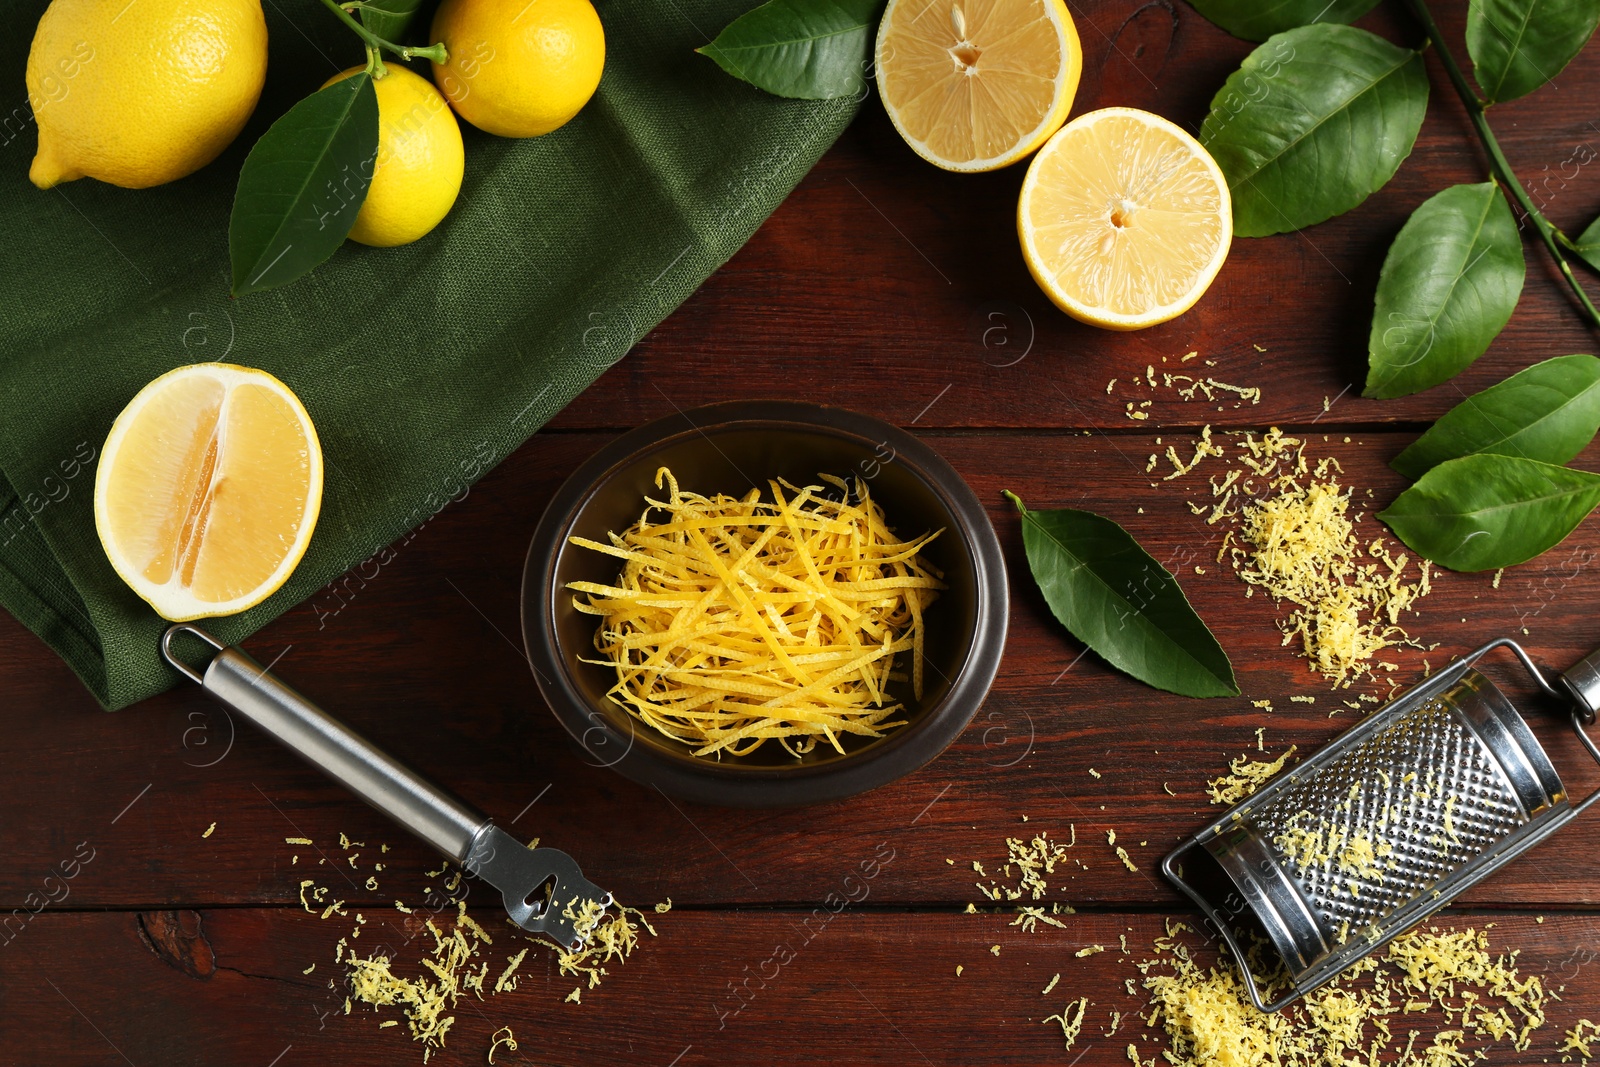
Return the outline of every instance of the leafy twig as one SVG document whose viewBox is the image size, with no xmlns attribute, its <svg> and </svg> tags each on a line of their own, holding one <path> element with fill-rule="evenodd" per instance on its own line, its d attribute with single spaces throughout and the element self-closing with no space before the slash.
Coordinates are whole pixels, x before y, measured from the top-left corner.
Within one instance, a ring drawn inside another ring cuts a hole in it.
<svg viewBox="0 0 1600 1067">
<path fill-rule="evenodd" d="M 423 47 L 399 45 L 379 37 L 365 27 L 344 7 L 335 0 L 322 0 L 325 6 L 362 39 L 367 48 L 369 58 L 368 69 L 375 77 L 381 77 L 382 62 L 378 57 L 380 50 L 386 50 L 405 60 L 419 57 L 428 59 L 435 63 L 444 64 L 448 59 L 447 50 L 442 42 Z"/>
<path fill-rule="evenodd" d="M 1558 232 L 1531 199 L 1509 164 L 1487 119 L 1487 107 L 1467 82 L 1425 0 L 1407 0 L 1408 5 L 1421 22 L 1428 37 L 1436 49 L 1449 79 L 1461 100 L 1489 158 L 1493 172 L 1504 190 L 1531 219 L 1543 242 L 1574 294 L 1585 315 L 1593 326 L 1600 327 L 1600 312 L 1579 283 L 1558 243 Z"/>
</svg>

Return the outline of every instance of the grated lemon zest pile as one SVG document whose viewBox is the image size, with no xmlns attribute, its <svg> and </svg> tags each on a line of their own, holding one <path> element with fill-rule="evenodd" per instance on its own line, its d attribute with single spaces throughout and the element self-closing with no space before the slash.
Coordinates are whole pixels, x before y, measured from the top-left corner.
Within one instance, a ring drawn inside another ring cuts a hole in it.
<svg viewBox="0 0 1600 1067">
<path fill-rule="evenodd" d="M 907 677 L 892 668 L 901 653 L 910 653 L 910 690 L 921 698 L 925 668 L 923 613 L 944 587 L 941 573 L 921 558 L 921 551 L 941 530 L 905 543 L 894 534 L 864 481 L 818 475 L 830 488 L 769 481 L 770 502 L 755 488 L 741 498 L 685 493 L 667 468 L 659 469 L 655 485 L 669 488 L 667 500 L 649 499 L 639 522 L 604 543 L 573 536 L 570 543 L 624 560 L 624 569 L 612 585 L 583 581 L 569 583 L 577 610 L 602 617 L 595 641 L 601 663 L 617 671 L 610 696 L 653 730 L 692 746 L 696 756 L 746 755 L 772 740 L 797 759 L 821 743 L 843 753 L 841 734 L 875 738 L 904 721 L 887 690 Z M 844 503 L 826 495 L 841 490 Z"/>
<path fill-rule="evenodd" d="M 380 953 L 364 958 L 351 954 L 346 960 L 350 1000 L 375 1007 L 398 1006 L 403 1013 L 413 1040 L 423 1042 L 425 1064 L 435 1051 L 443 1047 L 455 1016 L 444 1014 L 455 1006 L 463 991 L 463 969 L 477 952 L 476 933 L 470 941 L 463 925 L 457 924 L 447 936 L 429 918 L 424 926 L 436 941 L 431 955 L 422 957 L 421 964 L 433 977 L 407 978 L 394 974 L 389 957 Z M 465 916 L 465 904 L 463 900 L 459 905 L 460 916 Z"/>
<path fill-rule="evenodd" d="M 1357 677 L 1371 674 L 1370 658 L 1381 649 L 1406 641 L 1408 635 L 1398 624 L 1401 614 L 1431 590 L 1428 561 L 1420 561 L 1420 576 L 1413 584 L 1401 580 L 1409 557 L 1391 555 L 1381 538 L 1374 538 L 1363 550 L 1349 514 L 1350 495 L 1329 472 L 1336 462 L 1325 458 L 1312 470 L 1303 456 L 1304 441 L 1284 437 L 1275 427 L 1259 440 L 1246 434 L 1244 462 L 1264 478 L 1282 463 L 1285 469 L 1269 483 L 1277 495 L 1245 506 L 1241 512 L 1240 535 L 1250 548 L 1233 551 L 1234 566 L 1241 579 L 1297 606 L 1281 624 L 1285 645 L 1297 639 L 1312 666 L 1335 684 L 1347 686 Z"/>
<path fill-rule="evenodd" d="M 638 931 L 641 926 L 653 937 L 657 933 L 646 919 L 642 911 L 617 904 L 610 908 L 602 907 L 598 901 L 584 900 L 576 909 L 569 903 L 562 913 L 574 922 L 577 935 L 584 942 L 577 950 L 559 949 L 557 953 L 558 970 L 562 975 L 587 977 L 587 988 L 596 988 L 607 973 L 604 964 L 614 961 L 625 961 L 638 946 Z M 637 917 L 637 923 L 630 920 L 629 915 Z"/>
<path fill-rule="evenodd" d="M 1304 456 L 1305 442 L 1274 427 L 1262 435 L 1241 434 L 1231 469 L 1210 479 L 1212 506 L 1189 502 L 1190 510 L 1213 526 L 1226 519 L 1232 526 L 1225 534 L 1216 560 L 1229 561 L 1240 579 L 1276 600 L 1293 606 L 1280 625 L 1285 645 L 1296 644 L 1313 668 L 1340 688 L 1373 674 L 1373 656 L 1382 649 L 1412 642 L 1400 624 L 1401 616 L 1431 591 L 1432 573 L 1428 561 L 1419 559 L 1415 579 L 1408 577 L 1409 556 L 1392 553 L 1382 537 L 1363 543 L 1356 527 L 1362 516 L 1350 514 L 1350 491 L 1340 487 L 1338 462 L 1328 457 L 1313 465 Z M 1192 462 L 1182 464 L 1171 451 L 1174 469 L 1167 480 L 1190 473 L 1205 455 L 1224 455 L 1225 449 L 1213 442 L 1207 426 Z"/>
<path fill-rule="evenodd" d="M 1469 1039 L 1489 1045 L 1504 1042 L 1518 1053 L 1527 1053 L 1533 1031 L 1543 1024 L 1546 992 L 1538 975 L 1520 976 L 1515 953 L 1492 956 L 1485 931 L 1421 929 L 1393 941 L 1382 956 L 1367 957 L 1290 1009 L 1268 1015 L 1254 1009 L 1236 969 L 1230 965 L 1202 968 L 1176 934 L 1183 924 L 1169 925 L 1169 935 L 1155 939 L 1156 956 L 1139 964 L 1150 999 L 1146 1026 L 1161 1026 L 1169 1042 L 1160 1059 L 1174 1067 L 1316 1067 L 1386 1063 L 1402 1067 L 1449 1067 L 1474 1063 L 1488 1056 L 1487 1048 L 1468 1049 Z M 1445 1027 L 1429 1038 L 1414 1029 L 1398 1048 L 1390 1017 L 1428 1015 L 1436 1010 Z"/>
<path fill-rule="evenodd" d="M 1185 922 L 1168 918 L 1163 936 L 1154 937 L 1155 956 L 1135 963 L 1149 999 L 1138 1021 L 1166 1037 L 1165 1047 L 1144 1062 L 1133 1042 L 1125 1048 L 1127 1060 L 1143 1067 L 1466 1067 L 1489 1058 L 1495 1046 L 1509 1046 L 1521 1062 L 1529 1062 L 1533 1033 L 1546 1022 L 1546 1001 L 1553 997 L 1538 975 L 1517 973 L 1517 952 L 1491 953 L 1487 926 L 1482 929 L 1413 929 L 1289 1008 L 1267 1015 L 1255 1008 L 1232 961 L 1202 967 L 1184 936 L 1204 936 Z M 1064 1048 L 1072 1050 L 1091 1004 L 1082 996 L 1044 1020 L 1061 1025 Z M 1577 1057 L 1589 1063 L 1590 1043 L 1600 1036 L 1600 1025 L 1585 1019 L 1566 1032 L 1562 1063 Z M 1265 960 L 1273 954 L 1259 941 L 1250 952 L 1254 974 L 1270 973 Z M 1286 976 L 1280 968 L 1263 991 L 1268 999 L 1284 991 Z M 1357 867 L 1379 856 L 1375 847 L 1371 858 L 1357 848 L 1345 855 Z M 1088 945 L 1073 954 L 1081 958 L 1104 952 L 1104 945 Z M 1129 997 L 1138 997 L 1139 978 L 1129 976 L 1124 983 Z M 1332 841 L 1323 834 L 1321 848 L 1349 849 L 1349 841 Z M 1048 996 L 1062 977 L 1056 974 L 1041 992 Z M 1108 1038 L 1123 1021 L 1113 1012 Z"/>
<path fill-rule="evenodd" d="M 1274 761 L 1257 761 L 1249 759 L 1248 755 L 1242 755 L 1229 763 L 1230 773 L 1208 781 L 1207 790 L 1212 804 L 1233 805 L 1252 795 L 1273 776 L 1282 770 L 1286 760 L 1296 751 L 1296 746 L 1292 745 Z"/>
<path fill-rule="evenodd" d="M 1008 857 L 1000 871 L 1008 878 L 1017 878 L 1016 886 L 1001 885 L 997 879 L 993 879 L 987 884 L 980 882 L 974 885 L 990 901 L 1017 901 L 1026 898 L 1038 901 L 1043 899 L 1049 887 L 1044 876 L 1054 874 L 1056 865 L 1065 861 L 1068 849 L 1075 845 L 1075 825 L 1070 830 L 1071 838 L 1066 846 L 1050 839 L 1048 831 L 1041 831 L 1029 841 L 1018 838 L 1006 838 Z M 979 861 L 973 861 L 974 870 L 988 878 Z"/>
<path fill-rule="evenodd" d="M 406 929 L 431 934 L 434 947 L 419 958 L 417 976 L 396 974 L 393 957 L 382 950 L 361 958 L 349 946 L 367 920 L 357 913 L 355 928 L 335 945 L 334 959 L 347 967 L 345 1013 L 350 1014 L 355 1004 L 399 1008 L 414 1041 L 422 1043 L 424 1064 L 443 1047 L 455 1021 L 454 1009 L 462 996 L 485 997 L 515 991 L 528 947 L 507 956 L 504 968 L 488 990 L 490 962 L 480 958 L 482 948 L 493 945 L 495 937 L 467 913 L 465 899 L 455 899 L 456 913 L 446 932 L 429 917 Z M 652 937 L 657 934 L 639 911 L 617 903 L 605 908 L 596 901 L 569 902 L 563 912 L 586 943 L 575 952 L 526 934 L 527 941 L 553 948 L 561 974 L 585 976 L 592 990 L 607 973 L 604 964 L 626 959 L 638 945 L 641 925 Z M 323 902 L 329 891 L 308 879 L 300 884 L 300 900 L 306 911 L 317 914 L 310 904 Z M 499 1048 L 518 1048 L 509 1027 L 502 1027 L 493 1037 L 489 1052 L 490 1063 Z M 453 892 L 461 886 L 461 871 L 454 871 L 445 888 Z M 396 899 L 394 908 L 402 914 L 413 915 L 415 910 Z M 346 914 L 336 902 L 321 914 Z M 567 996 L 566 1002 L 581 1002 L 581 987 Z M 447 865 L 427 874 L 436 878 L 451 869 Z M 380 1021 L 379 1028 L 396 1027 L 400 1020 Z M 361 842 L 350 842 L 341 835 L 342 847 L 360 847 Z M 659 913 L 670 909 L 670 904 L 656 907 Z"/>
<path fill-rule="evenodd" d="M 489 964 L 477 959 L 480 947 L 493 944 L 489 933 L 467 914 L 463 899 L 449 934 L 442 931 L 428 918 L 423 926 L 434 938 L 434 949 L 419 962 L 426 973 L 414 979 L 395 974 L 391 958 L 378 952 L 366 958 L 343 954 L 343 940 L 336 956 L 346 964 L 350 1001 L 376 1007 L 399 1006 L 414 1041 L 422 1041 L 424 1064 L 444 1045 L 456 1016 L 449 1014 L 464 993 L 483 999 Z M 564 914 L 574 919 L 579 936 L 588 936 L 588 943 L 575 951 L 557 949 L 558 968 L 562 974 L 587 976 L 589 989 L 596 987 L 607 972 L 600 964 L 629 956 L 637 945 L 639 924 L 655 935 L 638 910 L 616 905 L 616 911 L 601 907 L 598 901 L 585 901 L 575 910 L 569 903 Z M 516 988 L 516 970 L 528 951 L 526 947 L 511 957 L 490 993 L 510 992 Z M 581 987 L 566 997 L 567 1002 L 580 1002 Z M 638 925 L 628 920 L 629 914 L 640 917 Z M 496 1042 L 508 1048 L 515 1049 L 515 1043 Z"/>
</svg>

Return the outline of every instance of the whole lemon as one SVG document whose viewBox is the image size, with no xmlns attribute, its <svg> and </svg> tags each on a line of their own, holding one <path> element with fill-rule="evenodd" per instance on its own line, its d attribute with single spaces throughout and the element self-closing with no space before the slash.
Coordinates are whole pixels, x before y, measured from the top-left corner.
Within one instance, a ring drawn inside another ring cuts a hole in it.
<svg viewBox="0 0 1600 1067">
<path fill-rule="evenodd" d="M 450 57 L 445 64 L 433 64 L 434 78 L 459 115 L 489 133 L 510 137 L 529 137 L 549 133 L 574 117 L 595 92 L 602 75 L 605 48 L 602 24 L 589 0 L 443 0 L 432 23 L 431 40 L 443 42 Z"/>
<path fill-rule="evenodd" d="M 390 63 L 386 75 L 374 81 L 379 113 L 379 144 L 368 193 L 348 237 L 363 244 L 387 247 L 410 243 L 430 232 L 447 214 L 459 193 L 464 171 L 464 149 L 459 127 L 447 102 L 429 81 L 405 68 Z M 324 85 L 338 82 L 366 68 L 355 66 L 333 77 Z"/>
<path fill-rule="evenodd" d="M 53 0 L 38 23 L 26 67 L 26 88 L 38 127 L 39 145 L 28 176 L 40 189 L 87 176 L 124 187 L 143 188 L 177 180 L 208 164 L 237 136 L 255 107 L 263 85 L 267 60 L 267 31 L 259 0 L 137 0 L 128 4 L 98 0 Z"/>
</svg>

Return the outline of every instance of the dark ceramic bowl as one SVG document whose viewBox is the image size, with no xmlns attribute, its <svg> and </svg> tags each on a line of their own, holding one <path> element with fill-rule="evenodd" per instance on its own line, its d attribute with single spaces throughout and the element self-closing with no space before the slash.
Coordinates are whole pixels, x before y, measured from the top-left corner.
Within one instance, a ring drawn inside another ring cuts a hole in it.
<svg viewBox="0 0 1600 1067">
<path fill-rule="evenodd" d="M 719 805 L 760 806 L 818 803 L 858 794 L 915 771 L 940 754 L 967 726 L 985 697 L 999 666 L 1007 630 L 1008 590 L 1000 546 L 981 504 L 955 471 L 927 445 L 902 430 L 862 414 L 802 403 L 766 400 L 712 405 L 659 420 L 621 436 L 580 466 L 551 500 L 533 537 L 523 576 L 523 639 L 540 689 L 554 714 L 591 762 L 684 799 Z M 879 739 L 850 738 L 844 755 L 819 747 L 798 760 L 771 743 L 744 757 L 704 758 L 639 722 L 606 695 L 615 672 L 580 660 L 593 657 L 597 617 L 577 612 L 565 584 L 574 581 L 614 582 L 619 561 L 567 543 L 573 534 L 604 542 L 607 531 L 623 531 L 641 516 L 646 493 L 660 497 L 653 476 L 666 465 L 687 491 L 740 495 L 776 477 L 813 485 L 819 472 L 865 478 L 895 530 L 904 538 L 945 530 L 924 552 L 949 585 L 925 614 L 927 670 L 922 699 L 894 693 L 907 707 L 907 722 Z"/>
</svg>

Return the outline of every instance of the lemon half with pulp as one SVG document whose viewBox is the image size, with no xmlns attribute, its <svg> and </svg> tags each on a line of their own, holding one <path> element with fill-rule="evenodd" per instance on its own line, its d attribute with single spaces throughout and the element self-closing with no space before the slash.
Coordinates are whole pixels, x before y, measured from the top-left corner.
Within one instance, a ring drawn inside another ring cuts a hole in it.
<svg viewBox="0 0 1600 1067">
<path fill-rule="evenodd" d="M 1018 228 L 1024 257 L 1036 281 L 1060 308 L 1081 321 L 1114 330 L 1134 330 L 1166 322 L 1190 308 L 1211 284 L 1230 250 L 1232 229 L 1231 200 L 1226 180 L 1212 157 L 1192 136 L 1164 118 L 1133 108 L 1109 108 L 1085 114 L 1063 127 L 1031 162 L 1019 197 Z"/>
<path fill-rule="evenodd" d="M 884 107 L 899 133 L 920 156 L 947 170 L 972 172 L 998 169 L 1024 158 L 1060 128 L 1070 110 L 1082 69 L 1082 50 L 1071 15 L 1061 0 L 889 0 L 881 22 L 875 50 L 875 73 Z"/>
<path fill-rule="evenodd" d="M 117 574 L 165 619 L 179 621 L 236 613 L 263 601 L 285 582 L 307 549 L 318 515 L 323 483 L 322 456 L 317 434 L 301 402 L 282 382 L 262 370 L 210 362 L 177 368 L 146 385 L 116 419 L 103 449 L 96 476 L 94 504 L 97 533 Z"/>
</svg>

